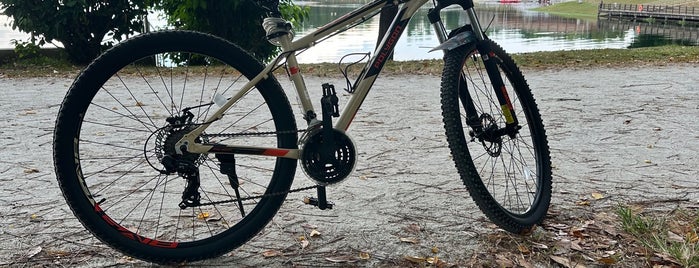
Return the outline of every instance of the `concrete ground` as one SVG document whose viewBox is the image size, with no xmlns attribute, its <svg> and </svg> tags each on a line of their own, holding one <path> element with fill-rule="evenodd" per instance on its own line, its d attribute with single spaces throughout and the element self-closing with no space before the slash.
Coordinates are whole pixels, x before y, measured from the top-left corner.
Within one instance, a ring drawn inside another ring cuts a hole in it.
<svg viewBox="0 0 699 268">
<path fill-rule="evenodd" d="M 446 145 L 439 106 L 439 76 L 381 76 L 349 131 L 359 151 L 359 162 L 354 174 L 347 181 L 328 189 L 329 198 L 336 202 L 335 210 L 322 211 L 300 204 L 304 194 L 291 194 L 281 211 L 262 233 L 242 247 L 219 258 L 191 264 L 195 266 L 324 266 L 347 265 L 347 261 L 368 252 L 369 258 L 348 265 L 370 266 L 402 259 L 406 256 L 436 256 L 451 263 L 461 263 L 479 250 L 479 239 L 495 230 L 471 200 L 457 176 Z M 615 68 L 552 70 L 525 70 L 525 75 L 537 99 L 548 135 L 554 171 L 552 211 L 561 213 L 585 200 L 592 200 L 595 206 L 608 206 L 635 201 L 699 203 L 699 75 L 699 65 L 680 65 Z M 82 227 L 63 200 L 53 172 L 51 145 L 53 126 L 58 107 L 73 78 L 67 75 L 59 78 L 0 78 L 0 104 L 6 116 L 0 123 L 0 267 L 67 266 L 71 267 L 146 266 L 150 264 L 122 256 L 100 242 Z M 342 85 L 342 80 L 334 78 L 306 77 L 307 86 L 320 90 L 320 84 L 327 81 Z M 309 239 L 310 244 L 303 249 L 297 237 L 308 234 L 309 225 L 322 234 Z M 299 174 L 294 186 L 308 185 L 310 181 Z M 400 241 L 406 237 L 417 238 L 417 241 Z M 271 252 L 282 252 L 270 257 L 263 256 Z"/>
</svg>

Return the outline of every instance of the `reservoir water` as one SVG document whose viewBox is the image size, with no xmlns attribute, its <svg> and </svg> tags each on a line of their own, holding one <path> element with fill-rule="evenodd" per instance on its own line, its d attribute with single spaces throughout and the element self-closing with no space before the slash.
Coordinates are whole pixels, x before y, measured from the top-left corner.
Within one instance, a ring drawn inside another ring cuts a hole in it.
<svg viewBox="0 0 699 268">
<path fill-rule="evenodd" d="M 480 1 L 476 8 L 482 24 L 488 27 L 487 34 L 510 53 L 608 48 L 621 48 L 640 47 L 675 43 L 685 45 L 699 45 L 699 31 L 696 27 L 667 23 L 650 23 L 599 19 L 569 19 L 530 10 L 538 3 L 523 3 L 507 4 Z M 309 49 L 299 56 L 299 61 L 303 63 L 326 62 L 337 62 L 343 55 L 359 52 L 373 52 L 377 37 L 379 18 L 375 16 L 365 23 L 349 30 Z M 426 17 L 429 3 L 414 16 L 395 49 L 394 60 L 441 59 L 442 53 L 438 51 L 428 53 L 430 49 L 438 44 L 432 28 Z M 297 36 L 301 36 L 333 20 L 362 5 L 367 0 L 324 0 L 315 2 L 307 1 L 295 1 L 296 4 L 309 7 L 312 15 L 302 26 L 296 29 Z M 27 40 L 29 35 L 11 29 L 9 25 L 10 19 L 0 14 L 0 49 L 11 49 L 11 39 Z M 460 9 L 450 9 L 443 12 L 443 20 L 449 29 L 465 24 L 467 20 Z M 148 18 L 156 25 L 164 25 L 155 15 Z"/>
</svg>

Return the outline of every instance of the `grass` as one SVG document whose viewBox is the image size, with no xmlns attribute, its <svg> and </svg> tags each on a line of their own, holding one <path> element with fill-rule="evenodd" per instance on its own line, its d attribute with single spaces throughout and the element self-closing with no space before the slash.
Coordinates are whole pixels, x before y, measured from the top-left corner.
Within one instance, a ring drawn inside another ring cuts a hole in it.
<svg viewBox="0 0 699 268">
<path fill-rule="evenodd" d="M 600 0 L 582 0 L 581 2 L 575 1 L 565 2 L 548 6 L 536 8 L 534 10 L 548 13 L 564 17 L 586 19 L 592 19 L 597 17 L 597 13 Z M 643 4 L 646 5 L 655 5 L 662 6 L 666 5 L 670 6 L 679 5 L 693 7 L 699 7 L 699 1 L 683 0 L 605 0 L 604 3 L 632 4 L 631 5 Z"/>
<path fill-rule="evenodd" d="M 673 261 L 684 267 L 699 267 L 699 212 L 695 211 L 679 210 L 672 211 L 670 215 L 652 216 L 647 216 L 635 211 L 628 207 L 620 206 L 617 210 L 621 223 L 622 229 L 633 236 L 635 239 L 645 247 L 656 253 L 652 256 L 669 257 L 667 261 Z"/>
<path fill-rule="evenodd" d="M 522 69 L 550 69 L 573 68 L 618 67 L 626 67 L 688 63 L 699 63 L 699 47 L 671 45 L 666 46 L 626 49 L 603 49 L 545 52 L 538 52 L 511 55 Z M 61 76 L 75 76 L 84 66 L 71 65 L 66 59 L 41 56 L 36 58 L 10 61 L 0 64 L 0 74 L 6 77 L 38 77 Z M 395 75 L 406 74 L 415 74 L 438 75 L 442 73 L 442 60 L 419 60 L 413 61 L 387 62 L 383 74 Z M 336 63 L 318 63 L 316 64 L 302 64 L 302 71 L 306 74 L 322 76 L 340 76 Z"/>
</svg>

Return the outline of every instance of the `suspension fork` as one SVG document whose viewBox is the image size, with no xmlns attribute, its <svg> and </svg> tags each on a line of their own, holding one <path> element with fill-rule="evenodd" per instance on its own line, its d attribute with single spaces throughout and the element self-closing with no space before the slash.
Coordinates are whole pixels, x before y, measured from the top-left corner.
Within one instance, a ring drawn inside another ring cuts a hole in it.
<svg viewBox="0 0 699 268">
<path fill-rule="evenodd" d="M 514 136 L 519 128 L 518 125 L 518 120 L 516 116 L 504 82 L 497 65 L 495 55 L 481 26 L 474 8 L 473 0 L 438 0 L 438 5 L 428 13 L 429 18 L 437 34 L 438 40 L 442 43 L 447 41 L 447 33 L 439 15 L 439 11 L 448 6 L 456 4 L 461 6 L 465 11 L 471 24 L 463 27 L 472 32 L 476 40 L 476 48 L 481 56 L 492 86 L 506 121 L 506 125 L 503 134 Z M 459 80 L 458 93 L 461 102 L 466 112 L 467 117 L 466 121 L 476 134 L 483 132 L 483 126 L 480 118 L 467 87 L 466 79 L 466 75 L 462 74 Z"/>
<path fill-rule="evenodd" d="M 476 13 L 473 7 L 465 9 L 469 19 L 477 41 L 476 47 L 480 55 L 494 91 L 506 121 L 505 133 L 511 136 L 514 136 L 518 130 L 518 120 L 515 114 L 511 100 L 507 92 L 507 88 L 500 73 L 494 53 L 489 42 L 487 42 L 488 37 L 485 34 L 481 26 Z M 464 89 L 469 100 L 470 106 L 474 105 L 468 94 L 468 90 Z M 468 113 L 469 108 L 466 109 Z M 474 107 L 471 108 L 475 111 Z M 462 96 L 460 91 L 460 96 Z"/>
</svg>

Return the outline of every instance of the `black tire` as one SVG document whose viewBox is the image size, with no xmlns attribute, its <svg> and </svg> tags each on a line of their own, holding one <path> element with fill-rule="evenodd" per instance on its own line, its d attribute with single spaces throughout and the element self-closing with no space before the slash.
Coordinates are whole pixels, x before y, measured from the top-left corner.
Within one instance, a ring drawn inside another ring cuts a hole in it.
<svg viewBox="0 0 699 268">
<path fill-rule="evenodd" d="M 449 146 L 457 169 L 472 198 L 488 218 L 503 229 L 513 233 L 526 233 L 535 225 L 540 223 L 546 215 L 551 200 L 551 168 L 549 152 L 544 126 L 530 89 L 520 71 L 508 54 L 494 42 L 488 40 L 494 53 L 491 57 L 496 61 L 512 102 L 521 129 L 514 138 L 504 135 L 500 143 L 484 142 L 471 138 L 470 129 L 466 123 L 466 111 L 460 103 L 459 87 L 465 84 L 479 116 L 488 113 L 491 117 L 481 117 L 483 123 L 497 124 L 500 128 L 505 127 L 505 120 L 494 90 L 479 54 L 474 45 L 460 47 L 446 52 L 444 57 L 445 63 L 441 84 L 441 98 L 444 124 Z M 465 83 L 458 81 L 464 76 Z"/>
<path fill-rule="evenodd" d="M 210 103 L 215 93 L 228 97 L 264 68 L 261 63 L 235 45 L 212 35 L 183 31 L 165 31 L 139 36 L 115 46 L 97 59 L 82 72 L 70 88 L 59 111 L 54 134 L 54 161 L 60 187 L 71 209 L 84 226 L 103 242 L 132 257 L 158 263 L 177 263 L 200 260 L 219 256 L 243 244 L 254 236 L 271 220 L 282 204 L 291 185 L 296 168 L 296 160 L 263 156 L 235 155 L 236 170 L 240 181 L 240 198 L 250 198 L 242 201 L 243 211 L 238 205 L 231 181 L 219 171 L 219 161 L 212 155 L 187 155 L 200 171 L 201 185 L 199 189 L 202 206 L 179 209 L 186 182 L 178 173 L 167 175 L 158 171 L 164 169 L 160 160 L 174 148 L 170 133 L 184 133 L 168 126 L 165 118 L 180 114 L 187 106 L 194 115 L 193 124 L 201 123 L 206 116 L 219 108 Z M 207 142 L 221 143 L 234 138 L 235 144 L 297 149 L 296 125 L 289 102 L 277 81 L 271 77 L 262 81 L 205 131 Z M 210 134 L 229 133 L 263 133 L 268 135 L 215 136 Z M 195 126 L 187 125 L 179 130 Z"/>
</svg>

